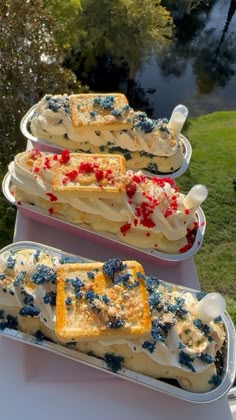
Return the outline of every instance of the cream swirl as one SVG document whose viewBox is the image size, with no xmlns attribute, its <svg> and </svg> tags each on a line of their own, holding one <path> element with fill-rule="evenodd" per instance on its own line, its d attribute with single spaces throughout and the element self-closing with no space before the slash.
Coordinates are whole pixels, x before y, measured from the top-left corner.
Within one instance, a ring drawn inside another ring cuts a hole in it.
<svg viewBox="0 0 236 420">
<path fill-rule="evenodd" d="M 138 151 L 152 154 L 156 156 L 169 157 L 177 153 L 178 145 L 178 138 L 172 129 L 167 127 L 168 119 L 160 119 L 156 120 L 149 118 L 145 112 L 135 112 L 133 127 L 127 130 L 117 131 L 92 131 L 90 130 L 81 132 L 77 129 L 73 127 L 70 116 L 70 96 L 64 95 L 51 96 L 47 94 L 38 104 L 30 124 L 31 131 L 34 136 L 43 140 L 45 133 L 51 135 L 51 139 L 55 138 L 55 143 L 58 136 L 72 141 L 78 143 L 78 148 L 80 143 L 86 143 L 100 147 L 109 145 L 114 148 L 118 147 L 131 152 Z M 48 105 L 49 103 L 54 105 Z"/>
<path fill-rule="evenodd" d="M 122 196 L 107 198 L 93 193 L 93 189 L 81 198 L 76 192 L 68 194 L 62 189 L 55 193 L 52 186 L 53 181 L 58 171 L 67 168 L 66 174 L 71 174 L 70 169 L 77 170 L 79 175 L 79 171 L 76 165 L 76 154 L 72 154 L 65 165 L 60 159 L 60 155 L 44 154 L 32 150 L 17 155 L 9 167 L 13 183 L 17 189 L 23 191 L 29 195 L 28 201 L 37 196 L 51 203 L 55 202 L 68 204 L 74 212 L 74 217 L 76 221 L 76 211 L 99 216 L 108 221 L 118 223 L 117 232 L 124 241 L 129 241 L 133 238 L 138 241 L 142 241 L 144 247 L 152 246 L 150 235 L 161 235 L 172 244 L 186 237 L 189 230 L 198 227 L 195 213 L 200 204 L 199 202 L 190 208 L 186 206 L 185 195 L 179 192 L 173 181 L 169 178 L 149 178 L 141 172 L 126 171 L 122 179 L 124 186 L 124 192 Z M 78 185 L 79 181 L 68 178 L 68 186 Z M 79 155 L 86 159 L 85 155 Z M 96 226 L 96 220 L 92 223 Z"/>
</svg>

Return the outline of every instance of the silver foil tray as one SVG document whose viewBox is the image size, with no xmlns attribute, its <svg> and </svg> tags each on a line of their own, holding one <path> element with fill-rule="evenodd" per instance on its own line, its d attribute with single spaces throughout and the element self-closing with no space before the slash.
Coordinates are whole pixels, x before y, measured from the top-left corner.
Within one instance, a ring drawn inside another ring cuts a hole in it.
<svg viewBox="0 0 236 420">
<path fill-rule="evenodd" d="M 235 333 L 233 325 L 229 316 L 226 311 L 222 317 L 225 326 L 226 334 L 226 350 L 224 356 L 224 363 L 222 375 L 222 380 L 221 384 L 211 391 L 203 393 L 199 393 L 189 392 L 181 388 L 177 385 L 173 385 L 161 380 L 155 379 L 127 369 L 123 369 L 116 373 L 113 372 L 107 368 L 106 364 L 103 360 L 46 340 L 40 341 L 33 336 L 23 333 L 19 331 L 7 328 L 0 332 L 1 335 L 23 343 L 31 345 L 51 352 L 64 357 L 100 370 L 109 374 L 114 375 L 119 378 L 127 380 L 146 387 L 183 400 L 194 403 L 207 403 L 215 401 L 221 398 L 228 393 L 234 382 L 236 367 L 236 348 Z M 14 251 L 22 249 L 29 248 L 41 251 L 46 251 L 53 256 L 61 258 L 70 257 L 71 261 L 78 262 L 85 262 L 90 260 L 41 244 L 28 241 L 22 241 L 7 246 L 0 251 L 0 253 L 7 251 Z M 198 293 L 199 291 L 174 284 L 175 287 L 181 290 L 189 291 L 193 293 Z M 172 286 L 174 285 L 167 282 L 162 283 Z"/>
<path fill-rule="evenodd" d="M 32 142 L 34 147 L 39 150 L 44 151 L 48 151 L 54 153 L 59 152 L 64 149 L 62 147 L 52 143 L 50 143 L 42 139 L 34 137 L 30 130 L 30 122 L 37 106 L 37 104 L 32 107 L 29 110 L 22 119 L 20 125 L 20 129 L 25 138 Z M 161 173 L 155 174 L 147 171 L 143 171 L 147 176 L 151 176 L 158 175 L 158 177 L 164 177 L 168 176 L 174 179 L 178 177 L 184 173 L 188 168 L 191 158 L 192 152 L 192 148 L 190 143 L 184 135 L 180 134 L 180 139 L 183 144 L 185 150 L 183 163 L 179 169 L 173 172 L 169 173 Z M 79 150 L 79 142 L 77 147 Z"/>
<path fill-rule="evenodd" d="M 200 248 L 203 242 L 206 225 L 206 221 L 205 216 L 201 208 L 196 211 L 199 224 L 194 244 L 190 249 L 183 253 L 179 254 L 166 254 L 153 249 L 147 249 L 135 247 L 127 244 L 123 242 L 114 234 L 101 231 L 94 231 L 84 224 L 76 225 L 66 221 L 62 216 L 56 215 L 58 216 L 51 215 L 45 210 L 26 203 L 17 203 L 10 191 L 11 179 L 10 173 L 7 173 L 3 180 L 2 186 L 2 190 L 7 200 L 12 204 L 17 206 L 17 207 L 25 216 L 56 228 L 59 229 L 71 232 L 80 236 L 89 236 L 100 241 L 102 243 L 109 245 L 109 242 L 114 244 L 124 249 L 130 248 L 137 256 L 141 254 L 148 256 L 152 258 L 156 258 L 163 263 L 170 266 L 194 256 Z"/>
</svg>

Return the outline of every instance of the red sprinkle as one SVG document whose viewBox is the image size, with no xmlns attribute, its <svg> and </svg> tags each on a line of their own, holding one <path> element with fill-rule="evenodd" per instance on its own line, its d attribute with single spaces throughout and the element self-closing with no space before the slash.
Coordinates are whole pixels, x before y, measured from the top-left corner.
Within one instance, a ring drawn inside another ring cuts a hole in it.
<svg viewBox="0 0 236 420">
<path fill-rule="evenodd" d="M 41 153 L 40 151 L 36 149 L 32 149 L 30 152 L 30 158 L 34 160 L 35 160 L 43 155 Z"/>
<path fill-rule="evenodd" d="M 22 201 L 18 201 L 17 203 L 18 205 L 22 205 Z"/>
<path fill-rule="evenodd" d="M 173 214 L 173 210 L 170 208 L 169 207 L 166 211 L 164 217 L 165 215 L 165 219 L 166 218 L 171 215 Z"/>
<path fill-rule="evenodd" d="M 83 162 L 79 165 L 78 169 L 80 173 L 88 173 L 93 172 L 93 170 L 98 168 L 98 165 L 97 164 L 93 164 L 89 162 Z"/>
<path fill-rule="evenodd" d="M 189 209 L 185 209 L 184 212 L 187 216 L 190 212 L 190 210 Z"/>
<path fill-rule="evenodd" d="M 147 179 L 147 177 L 143 175 L 139 176 L 138 175 L 134 175 L 132 178 L 134 182 L 137 182 L 135 183 L 139 184 Z"/>
<path fill-rule="evenodd" d="M 126 192 L 129 198 L 131 199 L 134 195 L 136 192 L 137 187 L 136 186 L 133 182 L 132 184 L 128 185 L 126 189 Z"/>
<path fill-rule="evenodd" d="M 104 175 L 102 170 L 98 169 L 95 171 L 95 175 L 96 179 L 98 182 L 102 180 Z"/>
<path fill-rule="evenodd" d="M 131 226 L 131 225 L 130 223 L 126 223 L 120 227 L 120 230 L 123 235 L 124 235 L 130 230 Z"/>
<path fill-rule="evenodd" d="M 148 218 L 144 218 L 146 219 L 142 219 L 140 222 L 142 225 L 148 228 L 152 228 L 156 225 L 155 224 L 152 219 Z"/>
<path fill-rule="evenodd" d="M 57 197 L 53 194 L 49 192 L 50 193 L 46 193 L 46 195 L 50 198 L 50 202 L 51 201 L 54 202 L 52 201 L 57 201 Z"/>
<path fill-rule="evenodd" d="M 54 213 L 54 209 L 52 207 L 48 209 L 48 211 L 51 215 L 52 214 Z"/>
<path fill-rule="evenodd" d="M 69 150 L 63 150 L 60 157 L 59 156 L 59 161 L 61 164 L 66 163 L 70 160 L 70 154 Z"/>
<path fill-rule="evenodd" d="M 44 169 L 50 169 L 51 167 L 51 163 L 49 157 L 45 157 L 44 164 Z"/>
<path fill-rule="evenodd" d="M 40 170 L 40 168 L 36 167 L 34 167 L 33 170 L 34 173 L 38 173 Z"/>
<path fill-rule="evenodd" d="M 75 170 L 72 170 L 72 171 L 65 173 L 65 178 L 63 178 L 62 183 L 66 183 L 68 180 L 73 181 L 75 180 L 78 174 L 79 173 Z"/>
<path fill-rule="evenodd" d="M 146 235 L 148 237 L 150 237 L 150 232 L 147 232 Z"/>
</svg>

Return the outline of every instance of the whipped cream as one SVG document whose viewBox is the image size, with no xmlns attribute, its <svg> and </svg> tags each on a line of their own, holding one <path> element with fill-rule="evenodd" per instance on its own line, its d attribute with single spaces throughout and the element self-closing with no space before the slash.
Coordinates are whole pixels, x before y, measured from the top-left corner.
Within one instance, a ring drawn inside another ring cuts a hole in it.
<svg viewBox="0 0 236 420">
<path fill-rule="evenodd" d="M 132 152 L 137 151 L 149 153 L 155 156 L 166 157 L 170 157 L 176 154 L 179 146 L 178 137 L 172 129 L 168 125 L 168 120 L 164 118 L 156 120 L 149 118 L 145 112 L 134 112 L 134 123 L 131 129 L 119 131 L 95 131 L 81 132 L 72 125 L 70 114 L 70 96 L 66 95 L 45 95 L 37 106 L 34 114 L 30 123 L 30 128 L 32 133 L 35 137 L 43 139 L 46 133 L 50 135 L 52 139 L 58 137 L 69 140 L 78 144 L 78 149 L 80 143 L 87 143 L 101 148 L 108 145 L 115 148 L 117 147 Z"/>
</svg>

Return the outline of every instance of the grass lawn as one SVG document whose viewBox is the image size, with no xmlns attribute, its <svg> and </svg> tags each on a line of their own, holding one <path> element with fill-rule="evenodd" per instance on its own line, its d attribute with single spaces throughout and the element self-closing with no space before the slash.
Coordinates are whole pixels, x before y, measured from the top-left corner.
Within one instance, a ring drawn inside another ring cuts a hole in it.
<svg viewBox="0 0 236 420">
<path fill-rule="evenodd" d="M 223 294 L 227 302 L 227 308 L 236 326 L 236 111 L 234 112 L 219 112 L 206 115 L 189 121 L 186 126 L 185 133 L 192 145 L 193 151 L 190 167 L 187 172 L 176 181 L 181 191 L 187 193 L 192 186 L 199 183 L 206 185 L 209 191 L 209 196 L 202 206 L 206 216 L 207 222 L 206 234 L 203 246 L 195 257 L 196 266 L 202 290 L 207 292 L 217 291 Z M 15 218 L 15 209 L 8 204 L 2 195 L 0 198 L 0 248 L 12 242 L 13 229 Z M 6 169 L 2 168 L 1 172 L 4 174 Z"/>
<path fill-rule="evenodd" d="M 223 294 L 227 303 L 227 308 L 236 326 L 236 111 L 217 112 L 199 117 L 188 122 L 184 133 L 191 143 L 193 150 L 189 170 L 176 181 L 181 191 L 186 192 L 195 184 L 203 184 L 207 186 L 209 193 L 207 200 L 202 205 L 207 221 L 205 238 L 202 248 L 194 258 L 202 290 L 207 292 L 217 291 Z"/>
</svg>

